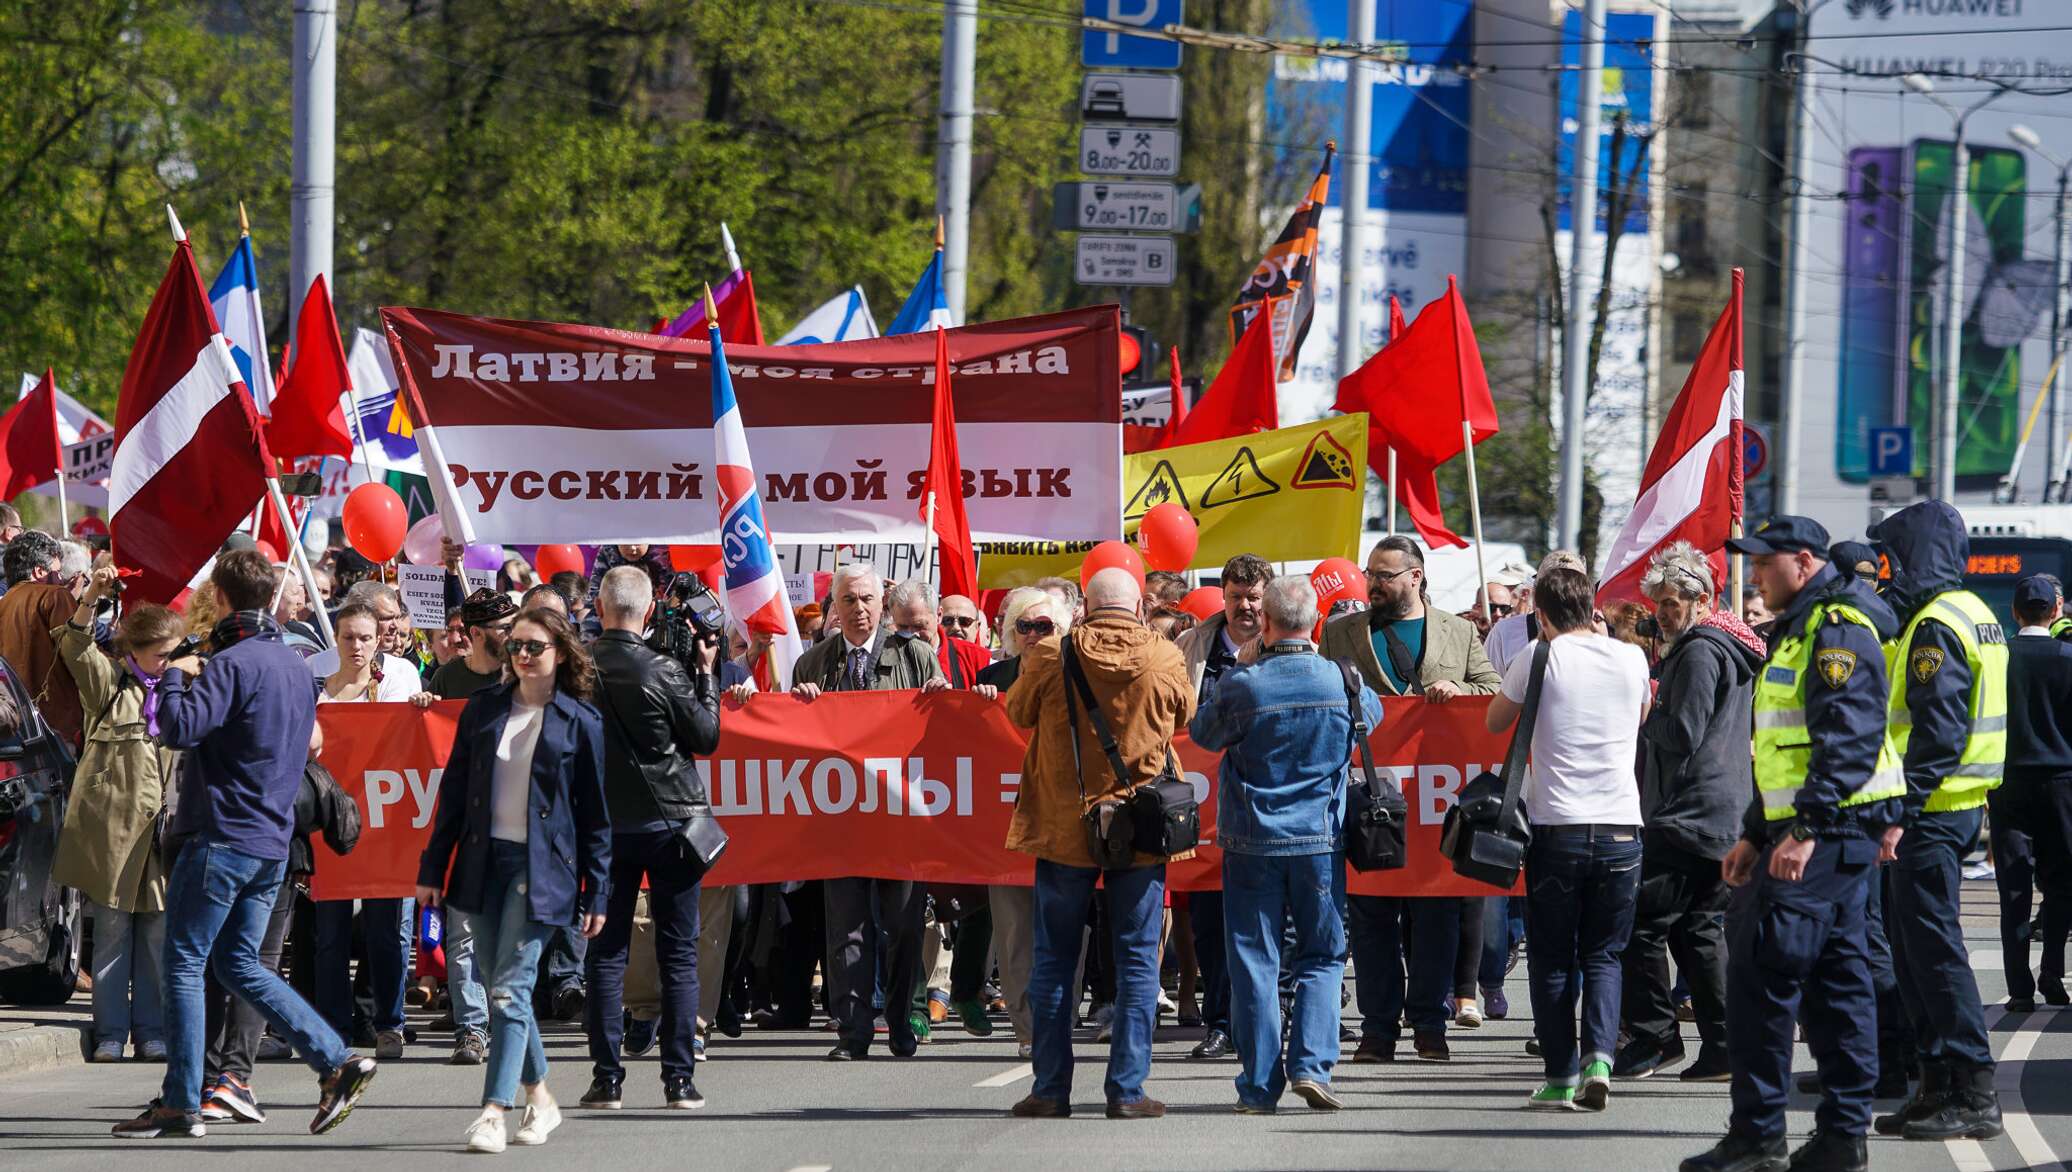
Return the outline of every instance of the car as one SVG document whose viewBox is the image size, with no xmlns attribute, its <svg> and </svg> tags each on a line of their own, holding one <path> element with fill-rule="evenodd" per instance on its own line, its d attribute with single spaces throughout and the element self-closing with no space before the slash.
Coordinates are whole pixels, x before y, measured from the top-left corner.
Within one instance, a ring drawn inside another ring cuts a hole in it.
<svg viewBox="0 0 2072 1172">
<path fill-rule="evenodd" d="M 1089 116 L 1105 116 L 1124 117 L 1127 111 L 1123 85 L 1118 81 L 1103 79 L 1090 83 L 1084 104 L 1084 113 Z"/>
<path fill-rule="evenodd" d="M 53 882 L 53 866 L 75 765 L 74 753 L 40 716 L 16 672 L 0 659 L 0 1001 L 29 1006 L 61 1005 L 72 997 L 82 962 L 83 902 L 78 892 Z"/>
</svg>

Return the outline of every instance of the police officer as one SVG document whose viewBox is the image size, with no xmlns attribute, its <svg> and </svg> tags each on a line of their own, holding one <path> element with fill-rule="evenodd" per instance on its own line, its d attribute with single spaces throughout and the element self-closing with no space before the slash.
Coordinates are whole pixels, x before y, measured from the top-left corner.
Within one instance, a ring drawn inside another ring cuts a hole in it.
<svg viewBox="0 0 2072 1172">
<path fill-rule="evenodd" d="M 1827 563 L 1829 536 L 1819 524 L 1803 517 L 1779 516 L 1728 548 L 1754 557 L 1754 577 L 1766 603 L 1779 617 L 1753 702 L 1755 795 L 1744 821 L 1742 838 L 1722 863 L 1723 879 L 1736 890 L 1730 910 L 1727 1024 L 1732 1108 L 1728 1133 L 1712 1150 L 1681 1162 L 1682 1172 L 1781 1172 L 1785 1169 L 1854 1170 L 1868 1168 L 1865 1141 L 1878 1069 L 1873 992 L 1866 948 L 1866 905 L 1875 863 L 1897 843 L 1898 798 L 1906 791 L 1899 760 L 1886 736 L 1886 667 L 1881 644 L 1898 629 L 1898 621 L 1867 584 Z M 1786 1161 L 1786 1110 L 1795 1024 L 1801 1018 L 1820 1067 L 1822 1094 L 1813 1137 Z"/>
<path fill-rule="evenodd" d="M 1924 501 L 1902 510 L 1872 528 L 1870 536 L 1884 546 L 1893 570 L 1888 595 L 1908 625 L 1888 653 L 1891 741 L 1903 758 L 1906 786 L 1904 826 L 1890 880 L 1894 948 L 1902 993 L 1921 1051 L 1921 1083 L 1900 1112 L 1877 1119 L 1878 1132 L 1919 1140 L 1984 1139 L 2001 1134 L 1994 1066 L 1979 993 L 1960 925 L 1961 861 L 1978 837 L 1988 793 L 2002 781 L 2007 737 L 2007 646 L 2001 623 L 1990 607 L 1961 584 L 1968 557 L 1968 538 L 1961 515 L 1945 501 Z"/>
</svg>

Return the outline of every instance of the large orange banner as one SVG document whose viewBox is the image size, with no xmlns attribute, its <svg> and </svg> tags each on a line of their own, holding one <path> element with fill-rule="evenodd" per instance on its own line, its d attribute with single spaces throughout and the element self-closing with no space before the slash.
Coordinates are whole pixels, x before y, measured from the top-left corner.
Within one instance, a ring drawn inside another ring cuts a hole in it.
<svg viewBox="0 0 2072 1172">
<path fill-rule="evenodd" d="M 784 695 L 757 695 L 744 706 L 726 705 L 718 754 L 698 763 L 731 843 L 709 881 L 730 884 L 866 876 L 945 883 L 1029 884 L 1034 860 L 1003 847 L 1021 779 L 1025 741 L 1000 704 L 961 692 L 830 694 L 808 705 Z M 342 858 L 319 846 L 315 895 L 327 899 L 410 895 L 462 702 L 449 700 L 422 711 L 404 704 L 334 705 L 319 708 L 325 746 L 322 760 L 362 809 L 363 833 L 356 851 Z M 1355 893 L 1410 896 L 1496 894 L 1496 889 L 1458 878 L 1437 851 L 1441 823 L 1464 781 L 1499 764 L 1506 742 L 1483 731 L 1485 699 L 1434 705 L 1415 699 L 1387 699 L 1383 721 L 1370 743 L 1377 768 L 1404 789 L 1411 816 L 1407 869 L 1351 878 Z M 1193 860 L 1170 865 L 1168 881 L 1175 890 L 1215 889 L 1219 884 L 1221 853 L 1214 847 L 1215 783 L 1219 754 L 1202 751 L 1183 736 L 1175 747 L 1201 802 L 1204 847 Z"/>
</svg>

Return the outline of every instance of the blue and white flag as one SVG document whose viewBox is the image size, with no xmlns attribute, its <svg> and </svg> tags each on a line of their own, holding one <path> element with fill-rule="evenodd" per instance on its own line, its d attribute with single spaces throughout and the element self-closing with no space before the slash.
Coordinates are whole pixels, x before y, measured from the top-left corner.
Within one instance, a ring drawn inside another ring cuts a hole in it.
<svg viewBox="0 0 2072 1172">
<path fill-rule="evenodd" d="M 861 287 L 854 286 L 849 290 L 831 299 L 807 315 L 774 344 L 780 345 L 811 344 L 873 338 L 880 336 Z"/>
<path fill-rule="evenodd" d="M 939 247 L 895 318 L 884 332 L 886 336 L 919 333 L 936 327 L 953 328 L 956 324 L 949 311 L 942 276 L 943 254 Z"/>
<path fill-rule="evenodd" d="M 791 686 L 793 666 L 803 649 L 786 591 L 785 580 L 768 531 L 742 418 L 732 387 L 719 328 L 712 324 L 708 329 L 711 349 L 713 433 L 716 447 L 715 471 L 719 494 L 720 520 L 719 532 L 727 609 L 744 631 L 769 634 L 773 637 L 768 653 L 773 681 L 779 689 Z"/>
<path fill-rule="evenodd" d="M 269 365 L 267 342 L 257 280 L 256 264 L 249 236 L 243 237 L 210 289 L 209 297 L 224 338 L 228 341 L 233 359 L 260 412 L 269 416 L 274 390 L 273 373 Z"/>
</svg>

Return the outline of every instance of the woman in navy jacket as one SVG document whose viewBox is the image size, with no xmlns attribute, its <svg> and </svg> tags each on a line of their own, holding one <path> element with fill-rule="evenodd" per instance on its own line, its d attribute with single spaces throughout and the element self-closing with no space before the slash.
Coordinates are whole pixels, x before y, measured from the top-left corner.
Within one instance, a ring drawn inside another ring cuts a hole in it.
<svg viewBox="0 0 2072 1172">
<path fill-rule="evenodd" d="M 603 739 L 600 713 L 587 702 L 595 683 L 595 668 L 566 618 L 550 610 L 528 609 L 517 616 L 506 644 L 505 682 L 474 694 L 460 716 L 453 749 L 442 778 L 429 842 L 421 858 L 416 896 L 425 905 L 445 904 L 468 920 L 489 996 L 491 1034 L 482 1112 L 466 1132 L 469 1151 L 500 1152 L 506 1146 L 504 1112 L 516 1106 L 520 1082 L 526 1090 L 524 1114 L 511 1142 L 539 1145 L 561 1120 L 558 1108 L 545 1086 L 546 1060 L 531 1005 L 542 949 L 555 929 L 576 925 L 587 939 L 602 928 L 611 829 L 603 789 Z"/>
</svg>

